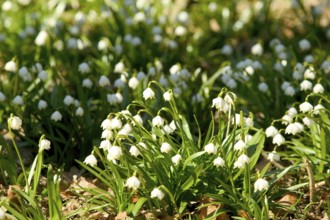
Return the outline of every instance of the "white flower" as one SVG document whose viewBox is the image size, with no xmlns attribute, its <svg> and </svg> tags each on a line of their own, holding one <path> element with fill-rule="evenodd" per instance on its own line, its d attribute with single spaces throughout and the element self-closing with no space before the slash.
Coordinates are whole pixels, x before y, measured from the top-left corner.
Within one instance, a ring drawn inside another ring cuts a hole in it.
<svg viewBox="0 0 330 220">
<path fill-rule="evenodd" d="M 254 192 L 266 190 L 268 190 L 269 186 L 269 184 L 267 180 L 260 178 L 254 183 Z"/>
<path fill-rule="evenodd" d="M 78 71 L 82 73 L 86 73 L 90 72 L 90 68 L 88 64 L 89 63 L 84 62 L 80 64 L 79 63 L 78 70 Z"/>
<path fill-rule="evenodd" d="M 265 132 L 267 137 L 273 137 L 278 134 L 278 129 L 273 126 L 269 126 L 266 130 Z"/>
<path fill-rule="evenodd" d="M 170 101 L 172 99 L 172 95 L 171 92 L 168 91 L 164 93 L 163 96 L 164 100 L 166 101 Z"/>
<path fill-rule="evenodd" d="M 84 79 L 82 82 L 82 86 L 87 88 L 91 88 L 93 84 L 93 82 L 88 78 Z"/>
<path fill-rule="evenodd" d="M 310 49 L 311 47 L 311 46 L 310 42 L 306 39 L 303 39 L 299 41 L 299 46 L 302 51 L 306 51 Z"/>
<path fill-rule="evenodd" d="M 18 95 L 14 97 L 16 98 L 13 99 L 13 103 L 17 105 L 23 105 L 24 103 L 24 102 L 21 96 Z"/>
<path fill-rule="evenodd" d="M 240 150 L 238 151 L 243 150 L 247 147 L 247 146 L 245 142 L 243 140 L 239 140 L 239 141 L 235 143 L 234 148 L 234 150 Z"/>
<path fill-rule="evenodd" d="M 92 167 L 97 165 L 97 160 L 95 156 L 91 154 L 92 155 L 87 156 L 84 161 L 85 164 L 92 166 Z"/>
<path fill-rule="evenodd" d="M 144 72 L 140 71 L 141 72 L 138 72 L 136 77 L 137 77 L 138 80 L 144 80 L 146 78 L 146 74 Z"/>
<path fill-rule="evenodd" d="M 259 43 L 255 44 L 251 49 L 251 53 L 254 55 L 258 55 L 259 56 L 263 54 L 263 48 L 261 44 Z"/>
<path fill-rule="evenodd" d="M 286 125 L 292 122 L 292 117 L 288 115 L 284 115 L 282 118 L 282 124 Z"/>
<path fill-rule="evenodd" d="M 39 145 L 39 151 L 49 150 L 50 148 L 51 143 L 50 141 L 46 139 L 42 139 L 39 143 L 38 147 Z"/>
<path fill-rule="evenodd" d="M 109 140 L 105 140 L 101 141 L 99 149 L 100 147 L 100 149 L 109 150 L 112 145 L 111 144 Z"/>
<path fill-rule="evenodd" d="M 108 139 L 112 139 L 113 137 L 113 132 L 111 130 L 105 129 L 102 133 L 101 138 Z"/>
<path fill-rule="evenodd" d="M 324 87 L 320 84 L 316 84 L 313 88 L 313 92 L 316 93 L 324 93 Z"/>
<path fill-rule="evenodd" d="M 108 153 L 107 158 L 109 161 L 112 161 L 120 159 L 121 156 L 123 155 L 122 150 L 119 146 L 112 146 L 108 149 Z"/>
<path fill-rule="evenodd" d="M 155 94 L 153 90 L 150 88 L 148 88 L 144 90 L 143 93 L 143 98 L 146 100 L 155 98 Z"/>
<path fill-rule="evenodd" d="M 313 80 L 314 78 L 315 80 L 315 71 L 313 67 L 306 69 L 304 73 L 304 78 Z"/>
<path fill-rule="evenodd" d="M 4 67 L 5 70 L 11 72 L 16 72 L 17 68 L 17 63 L 16 65 L 15 61 L 11 60 L 12 61 L 7 62 Z"/>
<path fill-rule="evenodd" d="M 316 104 L 318 105 L 314 106 L 314 112 L 313 113 L 317 115 L 318 114 L 323 110 L 326 108 L 322 105 L 320 104 Z"/>
<path fill-rule="evenodd" d="M 253 127 L 254 123 L 253 119 L 248 117 L 249 118 L 244 117 L 244 125 L 247 127 Z"/>
<path fill-rule="evenodd" d="M 272 151 L 274 152 L 269 153 L 267 159 L 272 162 L 277 161 L 278 161 L 280 160 L 280 156 L 276 151 Z"/>
<path fill-rule="evenodd" d="M 307 127 L 311 127 L 314 123 L 314 120 L 310 118 L 306 117 L 303 118 L 303 122 Z"/>
<path fill-rule="evenodd" d="M 233 52 L 233 48 L 229 45 L 227 44 L 223 46 L 221 50 L 221 52 L 223 55 L 230 56 Z"/>
<path fill-rule="evenodd" d="M 101 87 L 109 86 L 110 85 L 110 81 L 106 76 L 102 75 L 99 80 L 99 82 L 98 82 Z"/>
<path fill-rule="evenodd" d="M 47 103 L 45 100 L 39 100 L 38 105 L 38 109 L 41 110 L 46 108 L 48 104 Z"/>
<path fill-rule="evenodd" d="M 131 146 L 129 151 L 132 156 L 136 157 L 141 154 L 140 153 L 140 152 L 138 148 L 134 145 Z"/>
<path fill-rule="evenodd" d="M 269 88 L 268 89 L 268 85 L 264 82 L 260 82 L 262 83 L 259 83 L 258 87 L 259 91 L 263 92 L 263 93 L 267 92 Z"/>
<path fill-rule="evenodd" d="M 273 139 L 272 143 L 278 145 L 278 146 L 282 145 L 285 141 L 284 137 L 280 134 L 278 134 L 274 136 Z"/>
<path fill-rule="evenodd" d="M 313 83 L 308 80 L 304 80 L 300 83 L 300 87 L 301 91 L 304 91 L 311 90 L 313 85 L 311 84 Z"/>
<path fill-rule="evenodd" d="M 247 155 L 243 154 L 240 156 L 239 156 L 237 160 L 234 164 L 234 168 L 242 168 L 251 161 L 250 160 L 250 159 Z"/>
<path fill-rule="evenodd" d="M 60 121 L 62 118 L 62 114 L 58 111 L 54 111 L 56 112 L 53 112 L 51 116 L 51 120 L 56 121 Z"/>
<path fill-rule="evenodd" d="M 232 92 L 229 92 L 225 95 L 224 100 L 224 101 L 228 103 L 229 104 L 234 105 L 235 102 L 237 98 L 236 94 Z"/>
<path fill-rule="evenodd" d="M 46 81 L 48 79 L 48 75 L 46 71 L 42 70 L 38 73 L 38 78 L 43 81 Z"/>
<path fill-rule="evenodd" d="M 132 130 L 132 128 L 129 124 L 125 124 L 122 128 L 123 129 L 119 130 L 118 135 L 122 135 L 126 136 L 130 134 Z"/>
<path fill-rule="evenodd" d="M 286 127 L 285 132 L 287 134 L 292 134 L 294 135 L 303 131 L 304 128 L 302 124 L 297 122 L 293 122 L 295 123 L 291 123 Z"/>
<path fill-rule="evenodd" d="M 137 88 L 140 82 L 139 81 L 136 77 L 131 77 L 128 82 L 128 86 L 132 89 L 133 89 L 133 90 Z"/>
<path fill-rule="evenodd" d="M 126 83 L 126 79 L 122 78 L 124 79 L 118 78 L 120 79 L 116 79 L 114 83 L 114 85 L 116 88 L 123 89 L 124 88 Z"/>
<path fill-rule="evenodd" d="M 140 115 L 137 115 L 133 116 L 133 118 L 134 121 L 132 121 L 133 126 L 137 125 L 136 124 L 136 123 L 140 125 L 144 124 L 143 123 L 143 120 Z"/>
<path fill-rule="evenodd" d="M 204 148 L 205 152 L 207 152 L 209 154 L 216 154 L 217 152 L 217 147 L 212 143 L 207 144 Z"/>
<path fill-rule="evenodd" d="M 305 102 L 299 105 L 299 107 L 300 111 L 304 113 L 309 112 L 313 110 L 313 106 L 308 102 Z"/>
<path fill-rule="evenodd" d="M 212 100 L 212 107 L 214 107 L 220 111 L 223 111 L 224 113 L 228 112 L 228 111 L 230 107 L 230 106 L 223 98 L 219 97 L 218 97 Z"/>
<path fill-rule="evenodd" d="M 287 110 L 287 115 L 291 117 L 291 118 L 298 114 L 297 109 L 294 107 L 290 107 L 288 111 Z"/>
<path fill-rule="evenodd" d="M 171 151 L 172 147 L 169 143 L 165 142 L 163 143 L 162 144 L 160 150 L 162 153 L 169 153 Z"/>
<path fill-rule="evenodd" d="M 159 198 L 157 199 L 162 200 L 164 197 L 165 196 L 163 192 L 158 188 L 154 188 L 151 193 L 151 198 Z"/>
<path fill-rule="evenodd" d="M 220 157 L 217 157 L 213 162 L 214 166 L 219 167 L 223 167 L 225 164 L 224 160 Z"/>
<path fill-rule="evenodd" d="M 296 95 L 295 94 L 295 90 L 292 86 L 288 86 L 285 91 L 285 95 L 290 96 Z"/>
<path fill-rule="evenodd" d="M 68 106 L 74 104 L 74 98 L 72 96 L 69 95 L 65 96 L 65 97 L 63 101 L 64 104 Z"/>
<path fill-rule="evenodd" d="M 111 130 L 116 129 L 120 129 L 122 128 L 122 124 L 121 120 L 116 117 L 112 119 L 111 120 L 111 121 L 109 129 Z"/>
<path fill-rule="evenodd" d="M 281 86 L 281 88 L 284 92 L 290 85 L 290 83 L 286 81 L 284 81 Z"/>
<path fill-rule="evenodd" d="M 22 120 L 17 116 L 11 116 L 8 120 L 8 125 L 9 125 L 11 129 L 15 130 L 19 130 L 21 128 L 22 124 Z"/>
<path fill-rule="evenodd" d="M 76 110 L 75 115 L 78 116 L 83 116 L 84 115 L 84 111 L 82 107 L 78 107 Z"/>
<path fill-rule="evenodd" d="M 175 131 L 168 125 L 165 125 L 163 128 L 166 134 L 171 134 Z"/>
<path fill-rule="evenodd" d="M 165 120 L 160 116 L 156 116 L 156 117 L 152 119 L 152 125 L 156 127 L 163 127 L 164 125 Z"/>
<path fill-rule="evenodd" d="M 126 187 L 131 188 L 134 190 L 138 189 L 141 183 L 139 179 L 137 177 L 133 176 L 129 178 L 128 178 L 125 185 Z"/>
<path fill-rule="evenodd" d="M 111 128 L 111 120 L 110 119 L 106 119 L 102 121 L 104 122 L 101 123 L 101 126 L 103 130 L 107 129 L 110 130 Z"/>
<path fill-rule="evenodd" d="M 6 96 L 1 92 L 0 93 L 0 102 L 2 102 L 6 100 Z"/>
<path fill-rule="evenodd" d="M 46 44 L 48 37 L 48 33 L 44 30 L 43 30 L 39 32 L 35 40 L 36 41 L 34 41 L 37 46 L 44 46 Z"/>
<path fill-rule="evenodd" d="M 180 164 L 179 163 L 182 159 L 181 155 L 179 154 L 177 154 L 171 158 L 172 162 L 176 165 Z"/>
</svg>

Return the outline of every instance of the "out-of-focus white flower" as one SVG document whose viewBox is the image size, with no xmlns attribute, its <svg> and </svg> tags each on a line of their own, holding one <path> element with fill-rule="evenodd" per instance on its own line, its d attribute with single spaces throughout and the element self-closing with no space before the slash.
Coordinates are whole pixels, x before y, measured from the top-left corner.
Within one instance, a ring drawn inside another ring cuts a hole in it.
<svg viewBox="0 0 330 220">
<path fill-rule="evenodd" d="M 212 143 L 207 144 L 204 148 L 205 152 L 207 152 L 209 154 L 216 154 L 217 152 L 217 147 Z"/>
<path fill-rule="evenodd" d="M 51 120 L 56 121 L 60 121 L 62 118 L 62 114 L 58 111 L 54 111 L 56 112 L 53 112 L 51 116 Z"/>
<path fill-rule="evenodd" d="M 153 90 L 150 88 L 148 88 L 144 90 L 143 93 L 143 98 L 146 100 L 155 98 L 155 94 Z"/>
<path fill-rule="evenodd" d="M 96 157 L 92 154 L 88 156 L 87 156 L 84 161 L 85 164 L 92 166 L 92 167 L 97 165 L 97 161 Z"/>
<path fill-rule="evenodd" d="M 298 113 L 296 108 L 294 107 L 290 107 L 288 111 L 287 110 L 287 115 L 291 117 L 291 118 L 297 115 Z"/>
<path fill-rule="evenodd" d="M 171 158 L 172 162 L 176 165 L 180 164 L 179 163 L 182 159 L 181 155 L 179 154 L 177 154 Z"/>
<path fill-rule="evenodd" d="M 320 104 L 316 104 L 318 105 L 314 106 L 314 112 L 312 112 L 316 115 L 320 113 L 321 111 L 325 109 L 326 108 L 322 105 Z"/>
<path fill-rule="evenodd" d="M 133 89 L 133 90 L 137 88 L 140 82 L 139 81 L 136 77 L 131 77 L 128 82 L 128 86 Z"/>
<path fill-rule="evenodd" d="M 24 103 L 24 102 L 21 96 L 17 95 L 18 96 L 15 96 L 13 100 L 13 104 L 18 105 L 23 105 Z"/>
<path fill-rule="evenodd" d="M 120 62 L 116 64 L 114 68 L 114 72 L 120 73 L 124 72 L 125 68 L 125 66 L 123 62 Z"/>
<path fill-rule="evenodd" d="M 74 98 L 72 96 L 68 95 L 66 95 L 63 101 L 64 104 L 68 106 L 74 104 Z"/>
<path fill-rule="evenodd" d="M 284 137 L 280 134 L 276 134 L 273 138 L 273 139 L 272 143 L 278 145 L 278 146 L 282 145 L 285 141 Z"/>
<path fill-rule="evenodd" d="M 165 142 L 163 143 L 162 144 L 160 150 L 162 153 L 169 153 L 171 151 L 172 147 L 169 143 Z"/>
<path fill-rule="evenodd" d="M 311 84 L 313 83 L 308 80 L 303 80 L 300 84 L 300 89 L 303 91 L 311 90 L 313 85 Z"/>
<path fill-rule="evenodd" d="M 308 117 L 304 117 L 303 120 L 304 125 L 308 126 L 306 127 L 310 127 L 314 124 L 314 120 Z"/>
<path fill-rule="evenodd" d="M 269 87 L 268 86 L 265 82 L 260 82 L 262 83 L 259 83 L 258 87 L 259 91 L 264 92 L 264 93 L 268 91 Z"/>
<path fill-rule="evenodd" d="M 44 30 L 41 30 L 38 34 L 35 40 L 36 41 L 34 41 L 37 46 L 44 46 L 46 44 L 49 37 L 48 33 Z"/>
<path fill-rule="evenodd" d="M 11 60 L 12 61 L 7 62 L 4 67 L 5 70 L 11 72 L 16 72 L 17 70 L 17 65 L 15 61 Z"/>
<path fill-rule="evenodd" d="M 38 78 L 43 81 L 46 81 L 48 78 L 48 73 L 46 71 L 42 70 L 38 73 Z"/>
<path fill-rule="evenodd" d="M 244 117 L 244 125 L 247 127 L 253 127 L 254 123 L 253 119 L 249 117 Z"/>
<path fill-rule="evenodd" d="M 144 124 L 143 123 L 143 120 L 140 115 L 136 115 L 134 116 L 133 117 L 134 121 L 132 121 L 133 126 L 137 125 L 136 124 L 136 123 L 140 125 Z"/>
<path fill-rule="evenodd" d="M 282 124 L 286 125 L 292 122 L 292 117 L 288 115 L 284 115 L 282 118 Z"/>
<path fill-rule="evenodd" d="M 295 94 L 295 89 L 291 86 L 287 87 L 287 89 L 285 91 L 285 95 L 290 96 L 294 96 Z"/>
<path fill-rule="evenodd" d="M 46 108 L 48 104 L 47 103 L 45 100 L 39 100 L 38 105 L 38 109 L 41 110 Z"/>
<path fill-rule="evenodd" d="M 136 78 L 137 76 L 138 81 L 139 79 L 140 81 L 145 79 L 146 78 L 146 74 L 144 72 L 140 71 L 139 73 L 138 71 Z"/>
<path fill-rule="evenodd" d="M 304 78 L 307 79 L 311 79 L 311 80 L 315 79 L 315 72 L 314 68 L 310 67 L 312 68 L 307 68 L 304 73 Z"/>
<path fill-rule="evenodd" d="M 84 79 L 82 82 L 82 86 L 87 88 L 91 88 L 93 84 L 93 82 L 88 78 Z"/>
<path fill-rule="evenodd" d="M 229 56 L 233 53 L 233 48 L 229 45 L 228 44 L 224 45 L 221 49 L 221 53 L 224 55 Z"/>
<path fill-rule="evenodd" d="M 163 96 L 164 100 L 166 101 L 170 101 L 172 99 L 172 95 L 170 91 L 168 91 L 164 93 Z"/>
<path fill-rule="evenodd" d="M 139 179 L 137 177 L 133 176 L 129 178 L 128 178 L 126 182 L 125 186 L 134 190 L 137 190 L 139 187 L 141 183 Z"/>
<path fill-rule="evenodd" d="M 301 50 L 304 51 L 310 50 L 311 46 L 311 44 L 307 39 L 303 39 L 298 42 L 300 43 L 298 43 Z"/>
<path fill-rule="evenodd" d="M 79 72 L 84 73 L 89 73 L 90 72 L 90 68 L 88 64 L 89 63 L 84 62 L 80 64 L 79 63 L 78 70 Z"/>
<path fill-rule="evenodd" d="M 51 142 L 48 140 L 43 138 L 39 143 L 39 151 L 49 150 L 51 147 L 50 148 Z"/>
<path fill-rule="evenodd" d="M 214 166 L 219 167 L 224 167 L 225 163 L 225 162 L 221 157 L 217 157 L 213 162 Z"/>
<path fill-rule="evenodd" d="M 152 125 L 156 127 L 163 127 L 164 125 L 165 120 L 160 116 L 157 116 L 153 118 L 152 121 Z"/>
<path fill-rule="evenodd" d="M 259 43 L 255 44 L 251 49 L 251 53 L 254 55 L 261 56 L 263 53 L 263 48 L 261 44 Z"/>
<path fill-rule="evenodd" d="M 184 11 L 181 11 L 177 16 L 176 18 L 178 22 L 185 24 L 187 24 L 189 21 L 189 16 L 188 12 Z"/>
<path fill-rule="evenodd" d="M 11 116 L 8 120 L 8 125 L 9 125 L 11 129 L 15 130 L 19 130 L 21 128 L 22 124 L 22 120 L 17 116 Z"/>
<path fill-rule="evenodd" d="M 243 154 L 239 156 L 237 160 L 234 164 L 234 168 L 242 168 L 251 161 L 250 160 L 250 159 L 247 155 Z"/>
<path fill-rule="evenodd" d="M 126 81 L 125 80 L 127 79 L 124 80 L 120 78 L 118 79 L 116 79 L 114 83 L 114 86 L 120 89 L 123 89 L 125 87 Z"/>
<path fill-rule="evenodd" d="M 313 88 L 313 92 L 316 93 L 324 93 L 324 87 L 320 84 L 316 84 Z"/>
<path fill-rule="evenodd" d="M 286 134 L 290 134 L 294 135 L 303 131 L 304 130 L 304 126 L 301 123 L 297 122 L 293 122 L 295 123 L 291 123 L 286 127 L 285 132 Z"/>
<path fill-rule="evenodd" d="M 247 147 L 246 143 L 242 140 L 239 140 L 239 141 L 235 143 L 234 148 L 234 150 L 239 150 L 237 151 L 243 150 Z"/>
<path fill-rule="evenodd" d="M 0 93 L 0 102 L 2 102 L 6 100 L 6 96 L 1 92 Z"/>
<path fill-rule="evenodd" d="M 230 104 L 227 103 L 229 102 L 226 102 L 223 98 L 219 97 L 218 97 L 212 100 L 212 107 L 214 107 L 220 111 L 223 111 L 224 113 L 228 112 L 229 108 L 230 108 Z"/>
<path fill-rule="evenodd" d="M 313 110 L 313 106 L 308 102 L 305 102 L 299 105 L 299 107 L 300 111 L 304 113 L 309 112 Z"/>
<path fill-rule="evenodd" d="M 313 55 L 309 54 L 310 55 L 306 55 L 304 58 L 304 61 L 307 63 L 313 63 L 314 62 L 314 58 Z"/>
<path fill-rule="evenodd" d="M 278 161 L 280 160 L 280 156 L 276 151 L 272 151 L 274 152 L 269 153 L 267 159 L 272 162 L 277 161 Z"/>
<path fill-rule="evenodd" d="M 140 155 L 140 152 L 138 148 L 134 145 L 133 144 L 130 148 L 129 152 L 132 156 L 136 157 Z"/>
<path fill-rule="evenodd" d="M 78 116 L 83 116 L 84 115 L 84 111 L 82 107 L 78 107 L 76 110 L 75 115 Z"/>
<path fill-rule="evenodd" d="M 185 27 L 181 26 L 177 26 L 174 31 L 174 34 L 177 36 L 181 36 L 185 35 L 187 31 Z"/>
<path fill-rule="evenodd" d="M 107 159 L 110 161 L 119 160 L 122 155 L 123 155 L 121 147 L 117 146 L 112 146 L 109 148 L 108 149 Z"/>
<path fill-rule="evenodd" d="M 268 190 L 269 186 L 269 184 L 267 180 L 260 178 L 254 183 L 254 192 L 266 190 Z"/>
<path fill-rule="evenodd" d="M 109 86 L 110 85 L 110 81 L 106 76 L 102 75 L 99 80 L 99 85 L 102 87 Z"/>
<path fill-rule="evenodd" d="M 278 129 L 273 126 L 269 126 L 266 130 L 265 132 L 267 137 L 273 137 L 278 134 Z"/>
<path fill-rule="evenodd" d="M 151 198 L 156 198 L 160 200 L 162 200 L 164 197 L 165 196 L 163 192 L 158 188 L 154 188 L 151 193 Z"/>
<path fill-rule="evenodd" d="M 208 4 L 208 8 L 210 12 L 215 12 L 217 10 L 217 6 L 218 7 L 216 2 L 211 2 Z"/>
</svg>

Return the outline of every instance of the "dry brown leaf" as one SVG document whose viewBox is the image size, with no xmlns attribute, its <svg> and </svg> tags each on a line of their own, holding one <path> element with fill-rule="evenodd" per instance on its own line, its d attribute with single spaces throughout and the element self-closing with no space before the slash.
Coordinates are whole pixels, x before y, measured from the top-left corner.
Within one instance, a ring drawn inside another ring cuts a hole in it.
<svg viewBox="0 0 330 220">
<path fill-rule="evenodd" d="M 289 207 L 295 204 L 297 204 L 296 203 L 298 199 L 296 194 L 291 192 L 286 192 L 283 197 L 276 201 L 280 205 Z M 275 208 L 272 210 L 276 217 L 277 216 L 282 216 L 286 215 L 289 211 L 284 207 L 282 208 Z"/>
<path fill-rule="evenodd" d="M 127 220 L 128 218 L 127 214 L 125 211 L 123 212 L 118 213 L 116 217 L 115 216 L 115 220 Z"/>
</svg>

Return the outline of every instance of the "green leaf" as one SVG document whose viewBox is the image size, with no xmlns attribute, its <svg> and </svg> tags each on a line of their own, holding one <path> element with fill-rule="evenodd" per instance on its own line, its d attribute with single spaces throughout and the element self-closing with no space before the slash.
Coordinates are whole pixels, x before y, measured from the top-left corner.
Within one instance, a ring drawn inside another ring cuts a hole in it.
<svg viewBox="0 0 330 220">
<path fill-rule="evenodd" d="M 143 205 L 148 199 L 144 197 L 141 197 L 141 199 L 140 197 L 134 206 L 134 208 L 132 209 L 132 213 L 135 217 L 136 216 Z"/>
</svg>

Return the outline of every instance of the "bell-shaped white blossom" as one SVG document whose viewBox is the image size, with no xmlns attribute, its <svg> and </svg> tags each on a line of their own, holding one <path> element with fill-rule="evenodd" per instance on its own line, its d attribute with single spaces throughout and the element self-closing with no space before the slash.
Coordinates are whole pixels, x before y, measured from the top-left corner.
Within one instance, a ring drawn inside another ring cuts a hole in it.
<svg viewBox="0 0 330 220">
<path fill-rule="evenodd" d="M 106 76 L 102 75 L 99 80 L 99 82 L 98 82 L 101 87 L 109 86 L 110 85 L 110 81 Z"/>
<path fill-rule="evenodd" d="M 304 113 L 309 112 L 313 110 L 313 107 L 309 102 L 305 102 L 299 105 L 299 110 Z"/>
<path fill-rule="evenodd" d="M 24 103 L 24 102 L 21 96 L 17 95 L 18 96 L 15 96 L 13 100 L 13 104 L 18 105 L 23 105 Z"/>
<path fill-rule="evenodd" d="M 276 151 L 272 151 L 274 152 L 269 153 L 267 157 L 268 160 L 272 162 L 276 161 L 280 161 L 280 156 Z"/>
<path fill-rule="evenodd" d="M 221 157 L 217 157 L 216 160 L 215 158 L 213 162 L 214 166 L 219 167 L 224 167 L 225 166 L 225 162 Z"/>
<path fill-rule="evenodd" d="M 75 112 L 75 115 L 78 116 L 83 116 L 84 115 L 84 111 L 82 107 L 78 107 Z"/>
<path fill-rule="evenodd" d="M 15 61 L 11 60 L 12 61 L 7 62 L 4 67 L 5 70 L 11 72 L 16 72 L 17 70 L 17 65 Z"/>
<path fill-rule="evenodd" d="M 49 140 L 42 138 L 44 139 L 40 140 L 38 147 L 39 147 L 39 151 L 49 150 L 51 147 L 50 148 L 51 142 Z"/>
<path fill-rule="evenodd" d="M 177 154 L 171 158 L 172 162 L 176 165 L 178 165 L 182 159 L 181 155 L 179 154 Z"/>
<path fill-rule="evenodd" d="M 11 116 L 8 120 L 8 124 L 12 130 L 19 130 L 21 128 L 22 124 L 22 120 L 17 116 Z"/>
<path fill-rule="evenodd" d="M 163 192 L 158 188 L 154 188 L 151 193 L 151 198 L 157 198 L 158 200 L 162 200 L 164 197 L 165 196 Z"/>
<path fill-rule="evenodd" d="M 144 90 L 143 93 L 143 98 L 146 100 L 155 98 L 155 94 L 153 90 L 150 88 L 148 88 Z"/>
<path fill-rule="evenodd" d="M 129 152 L 132 156 L 136 157 L 140 155 L 141 154 L 138 148 L 134 145 L 133 144 L 130 148 Z"/>
<path fill-rule="evenodd" d="M 82 86 L 86 88 L 91 88 L 93 86 L 93 82 L 88 78 L 84 79 L 82 82 Z"/>
<path fill-rule="evenodd" d="M 278 145 L 278 146 L 282 145 L 285 141 L 285 138 L 280 134 L 278 134 L 274 136 L 273 139 L 272 143 Z"/>
<path fill-rule="evenodd" d="M 297 122 L 293 122 L 295 123 L 291 123 L 288 125 L 287 126 L 285 130 L 286 135 L 287 134 L 290 134 L 294 135 L 303 131 L 304 129 L 304 127 L 301 123 Z"/>
<path fill-rule="evenodd" d="M 84 161 L 85 164 L 92 166 L 92 167 L 97 165 L 97 161 L 96 157 L 92 154 L 88 156 L 87 156 Z"/>
<path fill-rule="evenodd" d="M 84 74 L 85 73 L 89 73 L 90 72 L 90 68 L 88 64 L 89 63 L 84 62 L 80 64 L 79 63 L 78 70 L 78 71 Z"/>
<path fill-rule="evenodd" d="M 165 121 L 161 116 L 157 116 L 153 118 L 152 121 L 152 125 L 156 127 L 163 127 L 165 122 Z"/>
<path fill-rule="evenodd" d="M 248 146 L 246 144 L 243 140 L 239 140 L 239 141 L 235 143 L 234 148 L 234 150 L 240 151 L 243 150 Z"/>
<path fill-rule="evenodd" d="M 168 91 L 164 93 L 163 96 L 164 100 L 166 101 L 170 101 L 172 99 L 172 95 L 171 92 Z"/>
<path fill-rule="evenodd" d="M 307 125 L 305 126 L 310 127 L 315 123 L 314 120 L 308 117 L 304 117 L 303 120 L 304 125 Z"/>
<path fill-rule="evenodd" d="M 205 152 L 207 152 L 209 154 L 216 154 L 217 152 L 217 147 L 212 143 L 207 144 L 204 148 Z"/>
<path fill-rule="evenodd" d="M 223 98 L 219 97 L 218 97 L 212 100 L 212 107 L 214 107 L 220 111 L 224 112 L 224 113 L 228 112 L 229 108 L 230 108 L 230 104 L 227 103 L 229 102 L 226 102 Z"/>
<path fill-rule="evenodd" d="M 137 177 L 133 176 L 129 178 L 128 178 L 126 182 L 125 186 L 131 189 L 136 190 L 138 189 L 141 183 L 139 179 Z"/>
<path fill-rule="evenodd" d="M 269 186 L 269 185 L 268 181 L 262 178 L 259 178 L 254 184 L 254 192 L 266 190 L 268 190 Z"/>
<path fill-rule="evenodd" d="M 56 121 L 60 121 L 62 118 L 62 114 L 58 111 L 54 111 L 56 112 L 53 112 L 51 116 L 51 120 Z"/>
<path fill-rule="evenodd" d="M 266 130 L 265 132 L 267 137 L 273 137 L 278 134 L 278 129 L 273 126 L 269 126 Z"/>
<path fill-rule="evenodd" d="M 117 146 L 111 146 L 108 150 L 107 159 L 110 161 L 119 160 L 120 158 L 123 154 L 121 147 Z"/>
<path fill-rule="evenodd" d="M 67 94 L 63 100 L 63 103 L 68 106 L 74 104 L 74 98 L 72 96 L 68 95 Z"/>
<path fill-rule="evenodd" d="M 313 93 L 320 93 L 318 94 L 324 93 L 324 87 L 320 84 L 316 84 L 313 88 Z"/>
<path fill-rule="evenodd" d="M 171 151 L 172 147 L 169 143 L 165 142 L 163 143 L 162 144 L 160 150 L 162 153 L 169 153 Z"/>
<path fill-rule="evenodd" d="M 311 90 L 313 86 L 312 82 L 311 82 L 308 80 L 303 80 L 300 84 L 300 90 L 303 91 Z"/>
<path fill-rule="evenodd" d="M 240 155 L 235 163 L 234 161 L 234 168 L 244 168 L 244 166 L 250 162 L 250 159 L 247 155 L 243 154 L 241 156 Z"/>
</svg>

